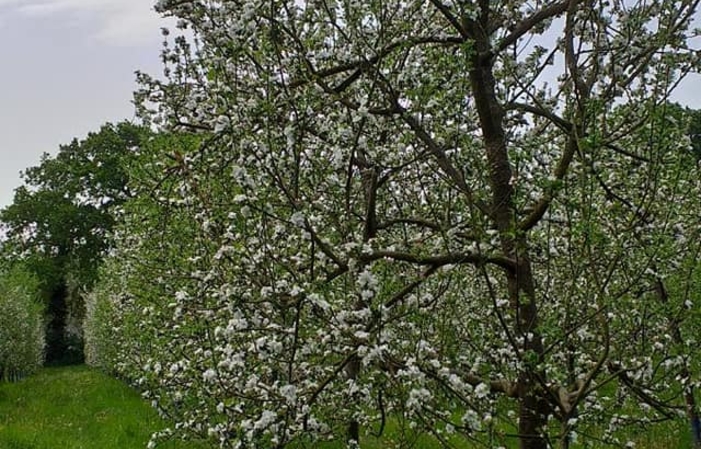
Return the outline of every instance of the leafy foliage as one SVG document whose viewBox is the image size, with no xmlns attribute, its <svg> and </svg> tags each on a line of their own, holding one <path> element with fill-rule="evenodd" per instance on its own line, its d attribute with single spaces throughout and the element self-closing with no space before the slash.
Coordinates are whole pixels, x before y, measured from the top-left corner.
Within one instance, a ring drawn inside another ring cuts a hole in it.
<svg viewBox="0 0 701 449">
<path fill-rule="evenodd" d="M 36 279 L 28 273 L 17 269 L 2 272 L 0 276 L 0 325 L 0 381 L 15 380 L 34 373 L 42 365 L 44 358 L 44 334 L 43 307 L 36 296 Z"/>
<path fill-rule="evenodd" d="M 8 239 L 7 244 L 12 246 L 17 257 L 27 256 L 30 266 L 39 265 L 36 271 L 44 276 L 41 280 L 47 285 L 55 285 L 70 271 L 77 277 L 80 285 L 90 285 L 94 280 L 99 261 L 109 246 L 108 236 L 115 222 L 110 211 L 124 202 L 128 197 L 126 166 L 131 154 L 145 136 L 145 129 L 124 122 L 117 125 L 104 125 L 99 132 L 90 134 L 82 141 L 75 140 L 68 145 L 61 146 L 55 158 L 44 153 L 40 166 L 28 168 L 24 173 L 25 185 L 16 190 L 13 203 L 2 211 L 0 216 Z"/>
<path fill-rule="evenodd" d="M 83 309 L 81 292 L 95 282 L 99 265 L 110 246 L 110 234 L 114 224 L 113 211 L 130 197 L 127 187 L 127 165 L 135 149 L 148 135 L 147 129 L 125 122 L 116 125 L 105 124 L 98 132 L 89 134 L 83 141 L 76 140 L 61 147 L 55 157 L 44 154 L 40 165 L 27 169 L 24 174 L 25 185 L 16 190 L 13 203 L 0 212 L 5 238 L 3 249 L 6 260 L 35 274 L 39 282 L 40 293 L 47 309 L 47 360 L 51 362 L 82 361 L 82 325 Z"/>
</svg>

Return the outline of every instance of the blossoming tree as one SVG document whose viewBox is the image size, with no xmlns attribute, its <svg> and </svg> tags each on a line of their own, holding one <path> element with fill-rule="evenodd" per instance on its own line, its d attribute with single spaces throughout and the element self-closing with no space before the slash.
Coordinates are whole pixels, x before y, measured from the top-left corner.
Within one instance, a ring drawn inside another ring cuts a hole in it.
<svg viewBox="0 0 701 449">
<path fill-rule="evenodd" d="M 620 426 L 676 416 L 685 406 L 690 420 L 697 421 L 693 392 L 697 362 L 690 357 L 693 292 L 697 289 L 698 179 L 682 114 L 667 101 L 678 80 L 697 67 L 698 55 L 687 43 L 697 1 L 456 2 L 452 1 L 160 1 L 157 8 L 191 30 L 192 42 L 180 36 L 164 49 L 166 83 L 141 75 L 141 114 L 169 130 L 190 131 L 202 137 L 196 144 L 174 143 L 148 155 L 140 198 L 126 207 L 120 246 L 95 297 L 95 307 L 113 321 L 100 331 L 126 343 L 103 361 L 141 383 L 160 408 L 178 419 L 177 432 L 210 434 L 225 447 L 307 447 L 323 439 L 343 439 L 356 446 L 363 437 L 381 438 L 388 422 L 400 430 L 393 437 L 400 448 L 429 437 L 446 447 L 500 446 L 515 438 L 521 448 L 568 447 L 578 435 L 620 445 Z"/>
</svg>

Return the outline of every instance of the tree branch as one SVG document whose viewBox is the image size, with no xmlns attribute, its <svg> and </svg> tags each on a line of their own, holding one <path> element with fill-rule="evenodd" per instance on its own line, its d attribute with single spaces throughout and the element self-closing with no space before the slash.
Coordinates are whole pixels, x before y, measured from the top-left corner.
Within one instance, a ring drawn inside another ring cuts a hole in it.
<svg viewBox="0 0 701 449">
<path fill-rule="evenodd" d="M 439 146 L 435 141 L 414 117 L 405 110 L 403 108 L 401 116 L 407 125 L 413 130 L 415 134 L 421 141 L 435 158 L 437 163 L 442 170 L 456 185 L 467 197 L 468 201 L 476 206 L 481 212 L 487 216 L 491 215 L 487 206 L 481 202 L 474 198 L 472 191 L 467 184 L 463 175 L 452 164 L 446 155 L 444 149 Z"/>
<path fill-rule="evenodd" d="M 530 105 L 525 103 L 511 102 L 504 107 L 505 110 L 519 110 L 527 112 L 533 115 L 545 118 L 562 130 L 569 133 L 572 129 L 572 124 L 551 111 L 548 111 L 538 106 Z"/>
<path fill-rule="evenodd" d="M 527 33 L 536 25 L 545 20 L 562 14 L 567 10 L 570 0 L 565 0 L 560 2 L 552 4 L 542 9 L 519 23 L 514 27 L 512 32 L 503 39 L 496 47 L 496 48 L 485 55 L 485 59 L 490 59 L 514 43 L 520 38 Z"/>
<path fill-rule="evenodd" d="M 559 188 L 559 182 L 563 180 L 573 159 L 575 153 L 578 147 L 577 136 L 570 136 L 568 140 L 562 156 L 553 174 L 555 181 L 548 188 L 541 199 L 535 205 L 532 212 L 519 223 L 519 229 L 526 231 L 531 229 L 538 224 L 547 211 Z"/>
<path fill-rule="evenodd" d="M 440 38 L 428 36 L 430 37 L 419 37 L 403 39 L 392 43 L 381 49 L 373 56 L 369 58 L 358 59 L 347 63 L 319 70 L 314 69 L 309 60 L 305 59 L 308 68 L 311 72 L 311 79 L 302 79 L 292 80 L 289 84 L 289 88 L 296 88 L 307 84 L 315 80 L 326 78 L 342 73 L 350 71 L 356 71 L 365 72 L 368 68 L 377 63 L 395 50 L 400 48 L 426 44 L 453 45 L 463 43 L 465 38 L 452 37 Z M 338 93 L 346 88 L 359 77 L 359 74 L 354 73 L 337 87 L 331 90 Z"/>
<path fill-rule="evenodd" d="M 422 265 L 439 266 L 466 264 L 480 265 L 487 264 L 493 264 L 510 271 L 516 269 L 516 262 L 508 258 L 501 256 L 487 256 L 479 254 L 469 253 L 463 253 L 449 254 L 437 256 L 422 256 L 404 252 L 381 250 L 374 252 L 360 255 L 359 260 L 366 263 L 382 259 L 388 259 Z"/>
<path fill-rule="evenodd" d="M 398 219 L 393 219 L 377 224 L 376 229 L 381 230 L 386 229 L 398 224 L 406 224 L 418 226 L 428 228 L 437 231 L 441 231 L 441 226 L 433 222 L 424 219 L 418 218 L 396 218 Z"/>
<path fill-rule="evenodd" d="M 453 27 L 462 37 L 465 40 L 469 39 L 469 34 L 467 31 L 452 13 L 446 5 L 442 4 L 440 0 L 430 0 L 433 5 L 437 8 Z"/>
</svg>

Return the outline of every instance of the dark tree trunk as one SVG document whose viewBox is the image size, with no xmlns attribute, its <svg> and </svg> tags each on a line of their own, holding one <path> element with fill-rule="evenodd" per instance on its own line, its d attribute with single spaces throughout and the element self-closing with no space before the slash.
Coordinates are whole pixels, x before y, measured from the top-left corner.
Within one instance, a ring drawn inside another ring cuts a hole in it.
<svg viewBox="0 0 701 449">
<path fill-rule="evenodd" d="M 538 309 L 536 301 L 535 289 L 525 232 L 517 230 L 516 213 L 513 197 L 512 174 L 503 126 L 503 110 L 497 98 L 493 70 L 493 59 L 489 56 L 490 48 L 489 35 L 476 35 L 474 54 L 471 60 L 470 77 L 474 100 L 478 111 L 485 149 L 489 165 L 489 174 L 491 193 L 491 218 L 500 234 L 502 250 L 505 256 L 515 261 L 517 267 L 507 274 L 508 290 L 511 310 L 515 314 L 514 325 L 515 334 L 524 340 L 524 345 L 520 350 L 526 361 L 518 379 L 519 425 L 520 449 L 541 449 L 547 447 L 543 432 L 546 421 L 547 407 L 545 396 L 540 387 L 545 381 L 544 373 L 538 371 L 537 366 L 543 355 L 542 339 L 538 331 Z"/>
<path fill-rule="evenodd" d="M 360 425 L 357 419 L 351 419 L 348 424 L 347 437 L 347 441 L 355 441 L 359 446 L 360 440 Z M 356 380 L 360 372 L 360 361 L 357 355 L 355 355 L 348 365 L 346 370 L 347 374 L 350 379 Z"/>
<path fill-rule="evenodd" d="M 65 358 L 67 350 L 66 331 L 65 333 L 68 313 L 67 302 L 67 286 L 62 282 L 55 288 L 51 294 L 47 311 L 49 320 L 46 330 L 46 365 L 53 365 L 61 363 Z"/>
</svg>

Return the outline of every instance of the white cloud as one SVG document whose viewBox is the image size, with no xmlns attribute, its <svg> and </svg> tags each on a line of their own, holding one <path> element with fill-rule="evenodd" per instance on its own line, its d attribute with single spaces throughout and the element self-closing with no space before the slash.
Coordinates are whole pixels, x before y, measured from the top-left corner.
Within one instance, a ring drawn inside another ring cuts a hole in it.
<svg viewBox="0 0 701 449">
<path fill-rule="evenodd" d="M 159 16 L 153 9 L 153 2 L 148 0 L 0 0 L 0 13 L 4 10 L 8 10 L 30 18 L 62 18 L 67 25 L 89 26 L 94 29 L 95 37 L 106 43 L 113 45 L 137 45 L 157 38 L 161 27 L 168 25 L 167 21 Z"/>
</svg>

